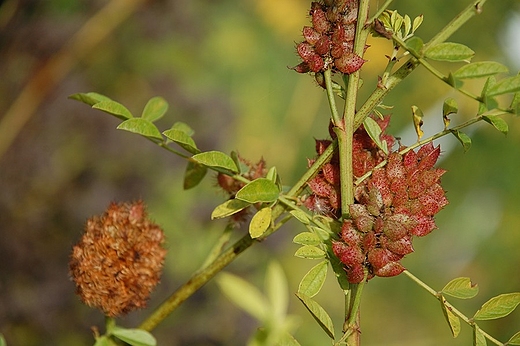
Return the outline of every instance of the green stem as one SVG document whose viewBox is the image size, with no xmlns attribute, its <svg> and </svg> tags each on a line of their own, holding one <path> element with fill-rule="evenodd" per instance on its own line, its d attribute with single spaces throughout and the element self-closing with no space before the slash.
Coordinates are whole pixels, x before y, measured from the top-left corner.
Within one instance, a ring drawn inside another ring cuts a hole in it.
<svg viewBox="0 0 520 346">
<path fill-rule="evenodd" d="M 372 24 L 374 21 L 376 19 L 386 10 L 393 1 L 394 0 L 386 0 L 385 2 L 377 11 L 369 20 L 367 23 L 368 24 Z"/>
<path fill-rule="evenodd" d="M 453 306 L 451 303 L 447 302 L 443 295 L 439 292 L 436 291 L 414 275 L 407 270 L 406 269 L 403 273 L 424 289 L 438 300 L 443 304 L 453 313 L 461 319 L 467 324 L 473 328 L 477 327 L 473 320 L 469 318 Z M 492 342 L 497 345 L 505 345 L 499 341 L 483 330 L 479 327 L 478 327 L 480 331 L 486 338 Z"/>
<path fill-rule="evenodd" d="M 487 0 L 477 0 L 470 4 L 463 10 L 451 21 L 435 36 L 426 44 L 425 43 L 424 49 L 426 49 L 430 46 L 436 45 L 445 41 L 454 33 L 458 30 L 470 19 L 475 15 L 481 13 L 482 7 Z"/>
<path fill-rule="evenodd" d="M 183 285 L 178 289 L 150 315 L 140 324 L 138 328 L 148 331 L 152 330 L 179 306 L 183 302 L 192 295 L 232 261 L 240 254 L 254 243 L 254 240 L 247 234 L 239 240 L 232 246 L 221 254 L 218 258 L 202 270 L 193 276 Z"/>
<path fill-rule="evenodd" d="M 424 66 L 428 71 L 443 82 L 454 88 L 461 93 L 481 103 L 481 98 L 464 89 L 459 88 L 455 88 L 450 82 L 449 78 L 442 73 L 434 67 L 419 54 L 413 50 L 409 49 L 404 41 L 397 36 L 393 36 L 393 40 L 400 46 L 407 50 L 412 56 L 418 60 L 420 64 Z"/>
<path fill-rule="evenodd" d="M 333 88 L 331 75 L 332 75 L 331 69 L 330 68 L 324 71 L 324 77 L 326 88 L 326 92 L 330 109 L 331 111 L 331 117 L 332 121 L 335 126 L 339 126 L 340 123 L 341 125 L 341 119 L 337 110 Z"/>
<path fill-rule="evenodd" d="M 240 254 L 256 242 L 247 234 L 240 239 L 209 264 L 205 263 L 205 267 L 196 273 L 184 284 L 180 287 L 150 315 L 141 324 L 139 328 L 149 331 L 152 330 L 179 306 L 225 267 L 238 257 L 239 253 Z M 330 160 L 334 152 L 337 148 L 337 141 L 334 141 L 313 164 L 290 190 L 286 195 L 289 197 L 297 196 L 305 188 L 306 184 L 321 168 L 321 166 Z M 273 219 L 278 219 L 286 209 L 284 205 L 278 204 L 273 209 Z M 287 219 L 279 223 L 271 230 L 262 237 L 262 239 L 275 232 Z"/>
</svg>

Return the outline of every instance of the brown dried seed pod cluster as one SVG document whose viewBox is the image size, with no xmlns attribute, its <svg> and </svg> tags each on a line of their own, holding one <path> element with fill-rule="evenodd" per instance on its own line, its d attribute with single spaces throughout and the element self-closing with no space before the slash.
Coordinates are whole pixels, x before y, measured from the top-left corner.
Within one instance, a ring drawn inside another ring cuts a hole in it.
<svg viewBox="0 0 520 346">
<path fill-rule="evenodd" d="M 365 61 L 353 52 L 355 34 L 358 12 L 358 0 L 331 0 L 322 2 L 312 2 L 310 13 L 312 23 L 312 27 L 306 25 L 302 30 L 304 41 L 298 44 L 296 48 L 298 54 L 303 61 L 293 69 L 300 73 L 314 72 L 315 73 L 322 72 L 330 68 L 343 73 L 350 74 L 360 69 Z"/>
<path fill-rule="evenodd" d="M 163 245 L 165 240 L 163 230 L 148 218 L 143 201 L 138 201 L 131 203 L 111 204 L 103 215 L 90 218 L 87 222 L 84 234 L 78 243 L 74 246 L 69 264 L 71 276 L 76 285 L 77 293 L 85 304 L 98 308 L 107 316 L 113 317 L 127 313 L 133 310 L 145 307 L 151 292 L 159 281 L 166 253 Z"/>
<path fill-rule="evenodd" d="M 440 184 L 440 179 L 445 170 L 433 168 L 440 154 L 440 147 L 434 147 L 432 143 L 425 144 L 416 152 L 412 150 L 403 155 L 393 152 L 387 155 L 378 148 L 361 126 L 354 135 L 353 169 L 355 177 L 359 177 L 373 169 L 373 174 L 355 189 L 355 203 L 349 206 L 350 219 L 344 220 L 339 239 L 333 242 L 333 252 L 344 265 L 349 282 L 358 283 L 362 281 L 367 270 L 369 279 L 375 276 L 389 277 L 400 274 L 404 269 L 399 261 L 406 255 L 413 252 L 412 237 L 428 235 L 435 227 L 434 215 L 449 203 Z M 317 204 L 320 210 L 326 210 L 329 216 L 336 217 L 341 214 L 339 203 L 339 167 L 334 157 L 309 184 L 312 194 L 305 202 L 308 209 L 315 210 Z M 390 148 L 396 139 L 382 133 L 382 139 L 386 140 Z M 387 127 L 389 118 L 377 121 L 383 130 Z M 324 141 L 318 141 L 318 153 L 326 148 Z M 387 159 L 387 164 L 382 168 L 374 169 L 375 165 Z"/>
</svg>

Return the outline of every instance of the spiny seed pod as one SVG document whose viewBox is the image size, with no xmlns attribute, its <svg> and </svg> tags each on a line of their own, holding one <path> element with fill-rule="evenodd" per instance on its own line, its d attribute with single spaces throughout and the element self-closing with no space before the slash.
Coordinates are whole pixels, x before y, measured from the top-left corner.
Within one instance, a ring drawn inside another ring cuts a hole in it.
<svg viewBox="0 0 520 346">
<path fill-rule="evenodd" d="M 320 8 L 318 8 L 313 11 L 312 16 L 312 21 L 314 29 L 321 34 L 325 33 L 330 30 L 330 23 L 327 18 L 325 12 Z"/>
<path fill-rule="evenodd" d="M 303 42 L 297 45 L 297 52 L 304 62 L 309 62 L 309 61 L 312 57 L 316 55 L 313 46 L 308 43 L 304 42 Z"/>
<path fill-rule="evenodd" d="M 164 235 L 161 228 L 149 220 L 143 202 L 139 201 L 132 203 L 111 204 L 103 215 L 90 218 L 87 222 L 84 234 L 79 242 L 73 248 L 69 265 L 71 277 L 76 285 L 76 291 L 84 303 L 92 307 L 100 308 L 106 316 L 115 317 L 146 306 L 150 293 L 159 281 L 166 251 L 163 247 L 164 241 Z"/>
<path fill-rule="evenodd" d="M 292 68 L 292 69 L 300 73 L 312 72 L 317 73 L 321 73 L 328 69 L 332 69 L 333 72 L 340 72 L 349 74 L 359 70 L 365 61 L 353 53 L 357 14 L 358 0 L 331 0 L 322 2 L 312 2 L 309 13 L 311 17 L 312 27 L 306 25 L 302 30 L 304 41 L 297 45 L 297 52 L 304 62 Z"/>
<path fill-rule="evenodd" d="M 445 170 L 433 168 L 441 150 L 430 143 L 423 146 L 417 151 L 409 150 L 404 156 L 398 152 L 387 154 L 380 150 L 367 133 L 362 125 L 353 135 L 353 169 L 355 177 L 360 177 L 371 170 L 371 176 L 357 186 L 354 191 L 355 203 L 349 206 L 350 219 L 344 219 L 338 241 L 333 241 L 332 250 L 344 266 L 349 282 L 354 283 L 377 276 L 387 277 L 400 274 L 405 268 L 399 263 L 404 256 L 414 251 L 412 241 L 413 236 L 424 236 L 436 228 L 433 216 L 448 203 L 439 181 Z M 340 184 L 339 163 L 337 157 L 333 156 L 330 162 L 324 165 L 314 178 L 307 183 L 311 193 L 303 204 L 312 211 L 334 218 L 342 214 L 340 207 Z M 379 138 L 386 141 L 391 149 L 397 140 L 384 132 L 388 126 L 390 118 L 375 119 L 383 132 Z M 316 140 L 316 151 L 321 155 L 330 144 L 331 140 Z M 386 166 L 375 169 L 376 166 L 386 160 Z M 309 159 L 309 166 L 315 161 Z"/>
<path fill-rule="evenodd" d="M 343 73 L 350 74 L 360 69 L 365 62 L 365 60 L 353 53 L 347 53 L 339 58 L 334 60 L 336 68 Z"/>
<path fill-rule="evenodd" d="M 305 25 L 302 31 L 304 37 L 307 43 L 313 45 L 319 40 L 322 35 L 313 28 Z"/>
</svg>

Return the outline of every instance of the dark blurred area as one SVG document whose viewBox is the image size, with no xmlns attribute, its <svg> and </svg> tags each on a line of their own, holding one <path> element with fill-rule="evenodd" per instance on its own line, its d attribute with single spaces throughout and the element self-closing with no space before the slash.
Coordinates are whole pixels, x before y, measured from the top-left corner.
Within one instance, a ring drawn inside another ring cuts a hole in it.
<svg viewBox="0 0 520 346">
<path fill-rule="evenodd" d="M 169 252 L 161 285 L 151 298 L 149 310 L 131 314 L 119 322 L 132 328 L 199 267 L 225 224 L 209 220 L 212 209 L 226 197 L 215 189 L 215 177 L 209 177 L 195 190 L 182 191 L 185 162 L 137 135 L 115 130 L 120 121 L 66 97 L 74 93 L 94 91 L 111 97 L 139 115 L 147 100 L 158 94 L 170 103 L 169 113 L 157 123 L 162 131 L 178 120 L 188 123 L 195 131 L 195 140 L 202 150 L 236 151 L 253 162 L 263 156 L 269 164 L 277 167 L 286 185 L 292 184 L 306 168 L 306 158 L 314 156 L 313 138 L 327 137 L 328 109 L 324 95 L 311 79 L 287 69 L 299 63 L 293 47 L 307 21 L 308 2 L 301 0 L 215 1 L 162 0 L 158 1 L 0 0 L 0 134 L 0 173 L 0 330 L 9 345 L 93 345 L 91 326 L 103 327 L 103 314 L 82 305 L 68 276 L 68 260 L 72 246 L 80 237 L 86 218 L 103 212 L 109 202 L 142 199 L 149 205 L 149 213 L 167 232 Z M 437 290 L 455 276 L 469 276 L 482 288 L 479 296 L 470 302 L 462 302 L 462 311 L 470 315 L 487 299 L 501 293 L 520 291 L 520 251 L 520 180 L 520 121 L 506 116 L 511 131 L 506 138 L 487 124 L 477 125 L 471 135 L 474 145 L 468 153 L 448 142 L 441 166 L 448 170 L 443 180 L 451 204 L 438 216 L 438 230 L 415 243 L 415 251 L 403 264 Z M 363 341 L 368 345 L 468 345 L 471 341 L 471 330 L 465 325 L 458 339 L 453 340 L 436 301 L 405 277 L 370 281 L 364 296 L 362 319 Z M 226 300 L 212 282 L 195 295 L 154 331 L 160 345 L 244 345 L 258 324 Z M 488 2 L 481 13 L 451 39 L 474 48 L 478 61 L 496 60 L 510 67 L 511 75 L 518 71 L 520 60 L 507 59 L 507 31 L 520 8 L 515 0 Z M 443 97 L 456 97 L 463 111 L 456 123 L 473 116 L 477 107 L 419 69 L 384 102 L 395 105 L 391 133 L 398 135 L 411 125 L 409 108 L 412 103 L 440 115 Z M 266 262 L 274 256 L 283 264 L 293 293 L 303 273 L 313 264 L 291 257 L 297 247 L 290 240 L 302 228 L 292 221 L 280 233 L 247 251 L 229 269 L 256 284 L 262 282 Z M 413 17 L 423 13 L 426 19 L 417 34 L 427 41 L 468 2 L 400 0 L 391 6 Z M 91 19 L 111 6 L 118 9 L 118 23 L 102 39 L 94 29 L 80 43 L 73 38 Z M 364 73 L 366 94 L 371 91 L 388 50 L 373 40 Z M 505 342 L 520 326 L 519 310 L 504 320 L 481 324 L 485 330 Z M 317 299 L 341 322 L 341 295 L 332 278 Z M 327 342 L 308 315 L 295 337 L 305 346 Z M 291 296 L 291 311 L 305 315 L 303 308 Z"/>
</svg>

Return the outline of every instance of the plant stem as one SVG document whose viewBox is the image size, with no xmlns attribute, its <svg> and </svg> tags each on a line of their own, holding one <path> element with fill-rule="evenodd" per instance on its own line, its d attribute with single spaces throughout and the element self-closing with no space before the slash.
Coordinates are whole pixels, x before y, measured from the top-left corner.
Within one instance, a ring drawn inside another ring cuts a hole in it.
<svg viewBox="0 0 520 346">
<path fill-rule="evenodd" d="M 447 302 L 443 295 L 439 292 L 436 291 L 414 275 L 407 270 L 406 269 L 403 273 L 424 289 L 438 300 L 448 308 L 452 312 L 461 319 L 467 324 L 473 328 L 477 327 L 473 320 L 469 318 L 453 306 L 451 303 Z M 489 334 L 478 327 L 480 331 L 486 338 L 492 342 L 497 345 L 505 345 L 493 337 Z"/>
<path fill-rule="evenodd" d="M 377 11 L 369 20 L 367 23 L 368 24 L 372 24 L 374 21 L 376 19 L 384 12 L 393 1 L 394 0 L 386 0 L 385 2 Z"/>
<path fill-rule="evenodd" d="M 341 119 L 337 110 L 334 93 L 332 86 L 332 81 L 331 77 L 332 73 L 330 68 L 324 71 L 324 78 L 326 87 L 326 91 L 329 105 L 331 112 L 331 117 L 332 121 L 335 126 L 340 126 L 341 122 Z"/>
<path fill-rule="evenodd" d="M 454 33 L 476 14 L 480 14 L 483 6 L 487 0 L 477 0 L 470 4 L 463 10 L 451 21 L 435 36 L 427 43 L 425 44 L 424 48 L 426 49 L 431 46 L 441 43 L 445 41 Z"/>
<path fill-rule="evenodd" d="M 340 123 L 336 123 L 334 129 L 338 139 L 339 160 L 340 168 L 341 209 L 343 218 L 349 217 L 349 205 L 354 204 L 353 165 L 353 134 L 355 130 L 354 125 L 358 92 L 360 77 L 360 71 L 358 70 L 348 76 L 348 79 L 344 77 L 346 89 L 344 109 L 342 118 Z M 352 294 L 352 290 L 349 294 L 345 294 L 345 324 L 348 328 L 350 335 L 345 335 L 347 344 L 353 346 L 360 344 L 360 333 L 358 327 L 360 323 L 359 304 L 361 291 L 357 291 L 358 285 L 351 285 L 350 288 L 355 290 L 354 300 L 351 304 Z M 359 0 L 358 13 L 354 46 L 354 53 L 359 56 L 363 56 L 364 51 L 369 30 L 365 25 L 368 17 L 369 0 Z"/>
<path fill-rule="evenodd" d="M 181 304 L 236 258 L 241 253 L 256 242 L 247 234 L 240 239 L 226 250 L 209 264 L 205 263 L 202 269 L 197 272 L 185 283 L 180 287 L 151 314 L 139 326 L 140 329 L 151 331 Z M 297 196 L 305 187 L 307 182 L 320 170 L 321 166 L 330 160 L 334 152 L 337 148 L 337 141 L 334 141 L 313 164 L 290 190 L 285 196 L 292 197 Z M 287 207 L 278 203 L 273 209 L 273 220 L 281 216 Z M 279 223 L 263 236 L 262 239 L 275 232 L 287 219 Z M 162 146 L 166 149 L 168 147 Z"/>
<path fill-rule="evenodd" d="M 140 324 L 138 328 L 148 331 L 152 330 L 182 303 L 212 278 L 226 266 L 230 263 L 241 253 L 253 244 L 254 240 L 247 234 L 225 251 L 214 261 L 202 270 L 194 275 L 183 285 L 178 289 L 164 302 L 144 321 Z"/>
</svg>

